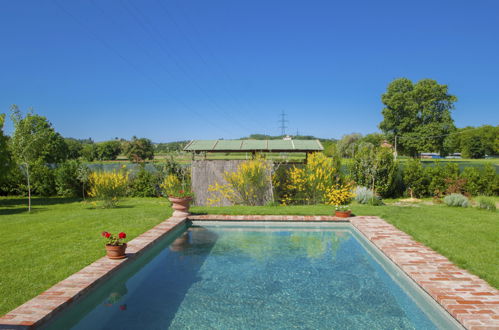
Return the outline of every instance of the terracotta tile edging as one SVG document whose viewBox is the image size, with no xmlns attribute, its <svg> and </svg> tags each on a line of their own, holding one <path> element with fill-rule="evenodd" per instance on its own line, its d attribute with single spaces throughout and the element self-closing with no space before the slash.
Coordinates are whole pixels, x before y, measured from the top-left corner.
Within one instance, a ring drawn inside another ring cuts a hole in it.
<svg viewBox="0 0 499 330">
<path fill-rule="evenodd" d="M 127 258 L 118 260 L 112 260 L 106 257 L 101 258 L 81 270 L 58 283 L 44 292 L 11 311 L 0 318 L 0 329 L 29 329 L 37 327 L 43 324 L 61 310 L 77 300 L 95 286 L 108 278 L 122 267 L 136 258 L 153 245 L 162 237 L 186 222 L 187 217 L 171 217 L 135 238 L 127 243 Z"/>
<path fill-rule="evenodd" d="M 399 230 L 379 217 L 369 216 L 371 217 L 354 217 L 349 220 L 358 230 L 425 291 L 460 323 L 467 329 L 499 329 L 499 291 L 491 286 L 485 281 L 463 269 L 459 268 L 445 257 L 422 244 L 413 240 L 411 236 Z"/>
</svg>

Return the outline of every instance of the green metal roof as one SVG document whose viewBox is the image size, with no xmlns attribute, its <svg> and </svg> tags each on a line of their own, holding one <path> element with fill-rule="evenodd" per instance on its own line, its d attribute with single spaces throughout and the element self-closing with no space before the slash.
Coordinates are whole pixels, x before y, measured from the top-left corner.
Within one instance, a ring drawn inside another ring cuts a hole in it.
<svg viewBox="0 0 499 330">
<path fill-rule="evenodd" d="M 184 147 L 184 151 L 201 152 L 251 152 L 255 151 L 264 152 L 304 152 L 321 151 L 324 149 L 319 140 L 193 140 Z"/>
</svg>

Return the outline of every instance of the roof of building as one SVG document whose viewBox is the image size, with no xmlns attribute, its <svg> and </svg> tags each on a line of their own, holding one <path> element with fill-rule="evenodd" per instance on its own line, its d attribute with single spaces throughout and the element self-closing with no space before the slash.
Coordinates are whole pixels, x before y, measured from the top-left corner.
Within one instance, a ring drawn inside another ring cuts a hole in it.
<svg viewBox="0 0 499 330">
<path fill-rule="evenodd" d="M 319 140 L 193 140 L 184 147 L 184 151 L 199 152 L 307 152 L 320 151 L 325 150 Z"/>
</svg>

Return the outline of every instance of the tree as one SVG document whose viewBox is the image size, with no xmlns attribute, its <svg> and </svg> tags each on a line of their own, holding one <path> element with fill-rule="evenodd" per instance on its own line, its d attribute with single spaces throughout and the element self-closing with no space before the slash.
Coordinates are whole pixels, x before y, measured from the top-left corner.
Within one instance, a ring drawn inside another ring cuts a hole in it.
<svg viewBox="0 0 499 330">
<path fill-rule="evenodd" d="M 421 152 L 438 152 L 445 155 L 444 141 L 447 135 L 453 132 L 455 128 L 451 113 L 457 98 L 449 94 L 447 85 L 441 85 L 431 79 L 424 79 L 414 84 L 409 79 L 399 78 L 390 83 L 386 92 L 382 96 L 382 101 L 385 106 L 382 112 L 384 118 L 379 127 L 388 137 L 393 145 L 397 137 L 397 148 L 400 153 L 415 156 Z"/>
<path fill-rule="evenodd" d="M 77 159 L 81 157 L 82 155 L 83 143 L 80 141 L 76 139 L 72 138 L 66 138 L 64 139 L 68 148 L 68 153 L 67 158 L 70 159 Z"/>
<path fill-rule="evenodd" d="M 343 135 L 341 139 L 341 140 L 338 141 L 337 146 L 339 153 L 344 157 L 349 157 L 353 158 L 355 156 L 356 146 L 357 148 L 357 143 L 362 137 L 362 135 L 358 133 L 350 133 L 352 134 Z"/>
<path fill-rule="evenodd" d="M 125 155 L 132 161 L 136 162 L 140 162 L 148 159 L 151 160 L 154 158 L 154 147 L 151 140 L 144 138 L 138 138 L 134 136 L 131 141 L 126 142 L 123 149 Z"/>
<path fill-rule="evenodd" d="M 14 105 L 11 108 L 11 118 L 14 124 L 14 132 L 10 142 L 13 155 L 17 163 L 24 168 L 25 175 L 27 180 L 28 198 L 28 211 L 31 211 L 31 168 L 35 166 L 44 166 L 49 163 L 56 163 L 65 159 L 67 154 L 67 147 L 62 137 L 54 129 L 51 124 L 45 117 L 34 114 L 32 111 L 28 112 L 24 119 L 18 106 Z"/>
<path fill-rule="evenodd" d="M 120 155 L 120 154 L 122 150 L 121 146 L 121 142 L 116 140 L 110 140 L 112 141 L 108 141 L 97 144 L 97 158 L 100 160 L 116 160 L 117 156 Z"/>
<path fill-rule="evenodd" d="M 8 137 L 3 134 L 3 130 L 5 118 L 5 114 L 0 114 L 0 183 L 6 176 L 10 169 L 12 164 L 11 159 L 11 155 L 8 146 Z"/>
<path fill-rule="evenodd" d="M 390 148 L 382 147 L 375 147 L 370 143 L 362 143 L 358 146 L 358 150 L 350 166 L 350 173 L 357 185 L 368 187 L 383 197 L 387 197 L 391 195 L 393 191 L 396 174 L 398 166 L 394 158 L 392 150 Z"/>
</svg>

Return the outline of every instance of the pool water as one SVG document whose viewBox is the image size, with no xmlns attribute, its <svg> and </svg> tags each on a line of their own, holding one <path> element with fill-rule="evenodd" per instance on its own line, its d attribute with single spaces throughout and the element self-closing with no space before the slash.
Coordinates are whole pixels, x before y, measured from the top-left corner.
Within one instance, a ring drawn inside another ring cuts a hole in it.
<svg viewBox="0 0 499 330">
<path fill-rule="evenodd" d="M 387 274 L 387 267 L 352 227 L 348 226 L 306 228 L 195 226 L 169 237 L 150 251 L 52 322 L 47 328 L 98 329 L 255 329 L 424 329 L 451 328 L 456 326 L 445 312 L 438 311 L 434 303 L 421 297 L 422 293 L 414 295 L 415 289 L 403 289 L 404 280 L 400 273 Z"/>
</svg>

